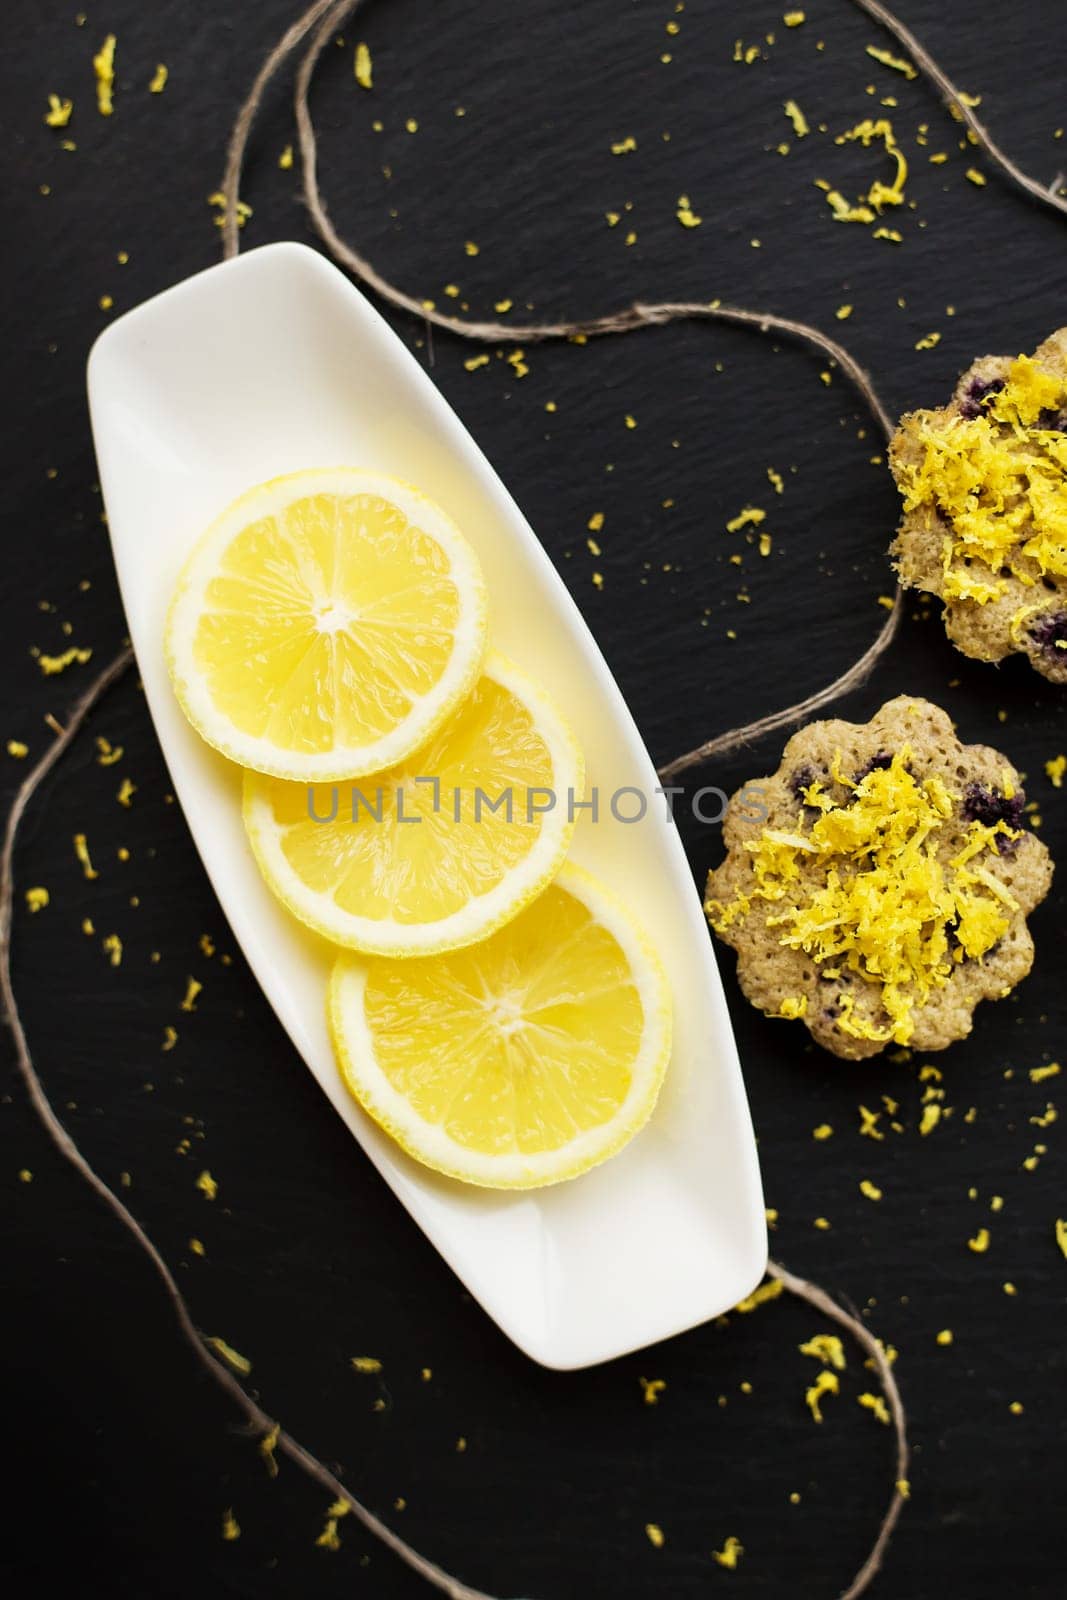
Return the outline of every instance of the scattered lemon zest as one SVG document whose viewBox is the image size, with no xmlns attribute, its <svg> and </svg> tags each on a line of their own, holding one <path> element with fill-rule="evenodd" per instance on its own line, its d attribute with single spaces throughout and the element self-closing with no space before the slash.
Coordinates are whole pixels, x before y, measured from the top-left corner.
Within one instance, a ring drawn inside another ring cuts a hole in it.
<svg viewBox="0 0 1067 1600">
<path fill-rule="evenodd" d="M 328 1549 L 332 1552 L 338 1551 L 341 1547 L 341 1540 L 338 1533 L 338 1518 L 334 1516 L 328 1516 L 322 1530 L 315 1540 L 316 1547 Z"/>
<path fill-rule="evenodd" d="M 779 1007 L 779 1015 L 786 1019 L 793 1020 L 801 1018 L 806 1014 L 808 1007 L 808 1000 L 806 995 L 801 996 L 783 997 Z"/>
<path fill-rule="evenodd" d="M 858 1404 L 871 1412 L 878 1421 L 888 1426 L 891 1421 L 889 1409 L 883 1396 L 868 1392 L 860 1394 L 857 1398 Z"/>
<path fill-rule="evenodd" d="M 357 43 L 354 55 L 354 75 L 357 82 L 363 89 L 370 90 L 373 86 L 372 58 L 368 47 L 365 42 L 361 41 Z"/>
<path fill-rule="evenodd" d="M 102 946 L 109 959 L 110 964 L 113 968 L 121 965 L 123 954 L 123 945 L 120 936 L 116 933 L 111 933 L 102 940 Z"/>
<path fill-rule="evenodd" d="M 69 123 L 73 109 L 73 101 L 68 98 L 63 98 L 51 92 L 48 96 L 48 104 L 49 108 L 44 117 L 44 121 L 47 126 L 57 128 L 65 128 Z"/>
<path fill-rule="evenodd" d="M 718 1565 L 729 1570 L 736 1570 L 740 1558 L 744 1552 L 744 1547 L 739 1539 L 731 1535 L 726 1538 L 722 1550 L 712 1552 L 712 1557 Z"/>
<path fill-rule="evenodd" d="M 218 1193 L 218 1184 L 209 1171 L 205 1169 L 200 1174 L 196 1180 L 196 1188 L 210 1201 L 214 1201 Z"/>
<path fill-rule="evenodd" d="M 29 752 L 29 747 L 22 741 L 12 739 L 7 741 L 6 749 L 8 754 L 13 758 L 20 760 L 25 759 Z"/>
<path fill-rule="evenodd" d="M 923 1107 L 919 1125 L 920 1136 L 927 1136 L 938 1126 L 942 1115 L 942 1108 L 940 1104 L 935 1102 L 930 1102 Z"/>
<path fill-rule="evenodd" d="M 935 348 L 939 343 L 941 339 L 941 332 L 934 331 L 918 339 L 915 344 L 915 350 L 920 351 Z"/>
<path fill-rule="evenodd" d="M 814 1357 L 825 1366 L 841 1371 L 847 1366 L 843 1342 L 838 1336 L 829 1334 L 818 1334 L 798 1347 L 801 1354 Z"/>
<path fill-rule="evenodd" d="M 1067 773 L 1067 754 L 1060 754 L 1044 762 L 1044 770 L 1054 788 L 1061 789 L 1064 783 L 1064 778 Z"/>
<path fill-rule="evenodd" d="M 113 747 L 106 738 L 98 737 L 96 743 L 98 752 L 97 761 L 102 766 L 111 766 L 121 760 L 124 753 L 123 746 Z"/>
<path fill-rule="evenodd" d="M 91 648 L 80 648 L 72 646 L 57 656 L 38 652 L 36 659 L 41 671 L 47 676 L 59 674 L 75 663 L 84 665 L 91 658 L 92 652 Z"/>
<path fill-rule="evenodd" d="M 82 867 L 85 878 L 90 881 L 98 878 L 98 871 L 92 865 L 86 836 L 83 832 L 73 835 L 73 842 L 76 856 Z"/>
<path fill-rule="evenodd" d="M 30 912 L 35 913 L 47 907 L 50 901 L 50 895 L 48 889 L 41 886 L 28 888 L 25 892 L 25 900 Z"/>
<path fill-rule="evenodd" d="M 222 1525 L 222 1538 L 226 1541 L 234 1541 L 240 1537 L 241 1529 L 233 1513 L 232 1508 L 228 1508 L 223 1516 Z"/>
<path fill-rule="evenodd" d="M 968 1247 L 975 1253 L 984 1253 L 988 1250 L 991 1238 L 988 1228 L 982 1227 L 973 1238 L 967 1240 Z"/>
<path fill-rule="evenodd" d="M 740 531 L 747 526 L 758 526 L 763 523 L 766 517 L 766 511 L 751 505 L 746 505 L 740 513 L 726 523 L 726 530 L 731 533 Z"/>
<path fill-rule="evenodd" d="M 985 175 L 979 170 L 973 167 L 966 169 L 966 177 L 970 182 L 979 187 L 985 187 L 987 182 Z"/>
<path fill-rule="evenodd" d="M 207 199 L 208 205 L 217 208 L 217 214 L 213 219 L 216 226 L 221 229 L 225 224 L 228 212 L 227 198 L 222 191 L 214 191 Z M 252 206 L 239 198 L 236 203 L 236 214 L 238 228 L 243 228 L 253 213 Z"/>
<path fill-rule="evenodd" d="M 677 219 L 682 226 L 690 229 L 700 226 L 703 219 L 692 208 L 688 195 L 683 194 L 678 196 L 676 211 Z"/>
<path fill-rule="evenodd" d="M 252 1363 L 220 1337 L 214 1335 L 205 1341 L 232 1369 L 242 1375 L 248 1376 L 252 1369 Z"/>
<path fill-rule="evenodd" d="M 831 1125 L 827 1123 L 823 1123 L 813 1128 L 812 1137 L 819 1142 L 824 1141 L 830 1138 L 833 1133 L 833 1129 Z"/>
<path fill-rule="evenodd" d="M 258 1448 L 265 1462 L 268 1474 L 272 1478 L 276 1478 L 280 1472 L 274 1453 L 280 1437 L 280 1426 L 275 1423 L 271 1428 L 259 1441 Z"/>
<path fill-rule="evenodd" d="M 885 1136 L 878 1126 L 882 1113 L 873 1111 L 861 1104 L 857 1107 L 860 1118 L 860 1134 L 876 1141 L 883 1141 Z"/>
<path fill-rule="evenodd" d="M 659 1397 L 666 1389 L 666 1381 L 661 1379 L 647 1379 L 641 1376 L 638 1381 L 642 1389 L 643 1403 L 648 1406 L 653 1406 L 659 1404 Z"/>
<path fill-rule="evenodd" d="M 1038 1083 L 1059 1075 L 1061 1071 L 1060 1063 L 1053 1062 L 1042 1066 L 1031 1068 L 1029 1074 L 1031 1082 Z"/>
<path fill-rule="evenodd" d="M 883 1191 L 870 1180 L 866 1178 L 860 1181 L 859 1186 L 860 1192 L 867 1198 L 873 1201 L 880 1201 L 883 1197 Z"/>
<path fill-rule="evenodd" d="M 810 126 L 798 103 L 792 99 L 788 99 L 784 104 L 784 110 L 792 125 L 795 135 L 799 138 L 807 136 L 810 131 Z"/>
<path fill-rule="evenodd" d="M 840 1391 L 840 1385 L 836 1372 L 824 1367 L 818 1374 L 813 1384 L 806 1390 L 805 1401 L 816 1423 L 820 1424 L 824 1421 L 821 1406 L 822 1398 L 828 1394 L 837 1395 Z"/>
<path fill-rule="evenodd" d="M 759 1285 L 746 1297 L 737 1303 L 733 1309 L 736 1312 L 744 1314 L 750 1313 L 762 1305 L 779 1297 L 783 1291 L 783 1285 L 780 1279 L 772 1278 Z"/>
<path fill-rule="evenodd" d="M 665 1535 L 661 1527 L 657 1524 L 649 1522 L 645 1526 L 645 1532 L 648 1539 L 654 1548 L 661 1549 L 665 1542 Z"/>
<path fill-rule="evenodd" d="M 382 1372 L 383 1364 L 379 1359 L 367 1356 L 351 1357 L 351 1365 L 355 1371 L 365 1374 L 376 1374 Z"/>
<path fill-rule="evenodd" d="M 627 136 L 622 139 L 611 144 L 611 154 L 618 156 L 636 151 L 637 147 L 637 140 L 632 136 Z"/>
<path fill-rule="evenodd" d="M 115 74 L 114 65 L 117 40 L 115 34 L 108 34 L 101 48 L 93 57 L 93 67 L 96 80 L 97 105 L 100 115 L 110 117 L 113 113 L 113 94 Z"/>
<path fill-rule="evenodd" d="M 907 59 L 894 56 L 889 50 L 869 45 L 866 48 L 866 54 L 870 57 L 893 70 L 900 72 L 909 80 L 914 80 L 917 76 L 917 68 Z"/>
<path fill-rule="evenodd" d="M 1063 1255 L 1067 1260 L 1067 1220 L 1061 1219 L 1056 1219 L 1054 1226 L 1054 1233 L 1056 1242 Z"/>
<path fill-rule="evenodd" d="M 158 94 L 163 92 L 167 84 L 169 76 L 169 70 L 165 64 L 159 63 L 149 84 L 149 93 Z"/>
</svg>

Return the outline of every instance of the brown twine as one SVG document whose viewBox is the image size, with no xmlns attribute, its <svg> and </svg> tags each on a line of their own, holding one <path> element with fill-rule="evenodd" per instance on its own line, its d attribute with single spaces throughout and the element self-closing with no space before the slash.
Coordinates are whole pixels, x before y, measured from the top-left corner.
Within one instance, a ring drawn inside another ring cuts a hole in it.
<svg viewBox="0 0 1067 1600">
<path fill-rule="evenodd" d="M 393 286 L 336 233 L 318 189 L 315 134 L 307 104 L 312 75 L 327 39 L 355 10 L 360 0 L 317 0 L 285 33 L 266 58 L 237 117 L 229 143 L 223 189 L 227 199 L 223 231 L 225 257 L 238 253 L 238 192 L 248 138 L 264 93 L 275 73 L 312 29 L 317 30 L 298 70 L 296 105 L 305 199 L 315 227 L 333 255 L 388 303 L 466 338 L 493 343 L 601 336 L 688 319 L 714 319 L 785 335 L 815 347 L 841 366 L 861 393 L 888 438 L 893 426 L 867 374 L 842 346 L 806 323 L 713 302 L 638 303 L 602 317 L 522 326 L 462 320 L 433 310 Z M 274 1420 L 249 1394 L 221 1358 L 208 1346 L 164 1257 L 129 1209 L 92 1167 L 55 1112 L 32 1060 L 12 986 L 11 939 L 14 899 L 14 850 L 18 828 L 32 797 L 74 739 L 99 699 L 132 663 L 128 646 L 100 673 L 73 708 L 67 723 L 18 789 L 7 817 L 0 866 L 0 993 L 15 1043 L 18 1068 L 32 1105 L 55 1148 L 97 1194 L 151 1262 L 170 1301 L 181 1334 L 204 1369 L 243 1414 L 250 1428 L 347 1508 L 369 1532 L 436 1589 L 456 1600 L 494 1600 L 491 1596 L 466 1585 L 418 1553 L 352 1495 L 336 1475 Z M 858 1600 L 876 1576 L 904 1504 L 909 1457 L 905 1410 L 884 1349 L 863 1323 L 818 1286 L 770 1260 L 767 1275 L 843 1328 L 871 1358 L 888 1403 L 896 1444 L 895 1488 L 870 1553 L 840 1600 Z M 900 591 L 877 639 L 849 670 L 824 689 L 789 708 L 712 739 L 661 768 L 664 777 L 802 719 L 860 683 L 891 643 L 901 619 Z M 1000 149 L 933 58 L 878 0 L 854 0 L 855 4 L 893 33 L 970 129 L 979 145 L 1016 185 L 1041 202 L 1067 213 L 1067 200 L 1022 172 Z"/>
</svg>

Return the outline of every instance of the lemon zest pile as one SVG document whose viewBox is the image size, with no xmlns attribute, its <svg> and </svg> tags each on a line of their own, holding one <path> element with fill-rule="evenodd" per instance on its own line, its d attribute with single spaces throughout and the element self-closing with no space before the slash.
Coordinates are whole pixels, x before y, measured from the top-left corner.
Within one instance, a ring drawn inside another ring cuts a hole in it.
<svg viewBox="0 0 1067 1600">
<path fill-rule="evenodd" d="M 1004 571 L 1031 587 L 1044 577 L 1067 579 L 1067 433 L 1040 426 L 1042 415 L 1067 408 L 1067 384 L 1042 368 L 1030 357 L 1021 355 L 1012 363 L 1004 389 L 989 400 L 977 417 L 919 424 L 923 455 L 918 464 L 901 466 L 900 483 L 906 512 L 929 508 L 947 520 L 951 528 L 942 548 L 943 592 L 946 598 L 975 600 L 980 605 L 999 598 L 1009 587 Z M 1024 607 L 1012 621 L 1013 636 L 1025 617 L 1042 606 Z"/>
<path fill-rule="evenodd" d="M 840 995 L 838 1026 L 851 1037 L 907 1044 L 913 1033 L 913 1011 L 946 983 L 963 957 L 980 960 L 1005 934 L 1018 902 L 978 858 L 995 848 L 998 835 L 1016 836 L 1005 822 L 969 824 L 961 847 L 946 863 L 939 856 L 944 826 L 955 818 L 956 800 L 936 774 L 920 781 L 909 772 L 910 748 L 903 746 L 887 768 L 876 768 L 855 784 L 842 773 L 840 751 L 832 764 L 832 777 L 850 791 L 848 804 L 837 805 L 819 781 L 803 790 L 804 803 L 820 813 L 814 822 L 793 832 L 768 828 L 746 846 L 751 854 L 754 885 L 727 905 L 712 900 L 706 907 L 713 927 L 721 934 L 758 899 L 768 903 L 766 926 L 777 929 L 780 944 L 804 952 L 820 965 L 829 960 L 881 988 L 884 1027 L 856 1015 L 854 995 Z"/>
</svg>

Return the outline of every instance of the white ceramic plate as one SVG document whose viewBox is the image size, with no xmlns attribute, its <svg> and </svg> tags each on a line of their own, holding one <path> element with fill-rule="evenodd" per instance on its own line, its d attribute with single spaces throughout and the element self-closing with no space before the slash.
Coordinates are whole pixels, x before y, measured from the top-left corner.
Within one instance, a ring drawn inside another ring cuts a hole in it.
<svg viewBox="0 0 1067 1600">
<path fill-rule="evenodd" d="M 624 785 L 655 791 L 655 772 L 622 697 L 575 605 L 528 524 L 483 455 L 412 355 L 366 300 L 335 267 L 307 247 L 283 242 L 258 249 L 183 282 L 116 321 L 98 340 L 88 364 L 92 422 L 116 565 L 148 704 L 189 826 L 235 936 L 298 1051 L 381 1174 L 468 1288 L 516 1344 L 543 1365 L 568 1369 L 593 1364 L 672 1335 L 722 1312 L 751 1290 L 765 1270 L 766 1231 L 754 1140 L 721 983 L 689 865 L 661 800 L 639 824 L 582 820 L 572 856 L 602 876 L 633 906 L 658 942 L 674 985 L 675 1045 L 665 1089 L 650 1125 L 618 1157 L 576 1181 L 542 1191 L 498 1196 L 438 1177 L 406 1158 L 348 1096 L 335 1066 L 323 1013 L 328 952 L 288 918 L 259 878 L 241 823 L 239 772 L 204 744 L 186 722 L 171 691 L 161 649 L 164 615 L 175 578 L 190 544 L 230 499 L 257 481 L 299 468 L 340 464 L 371 466 L 417 483 L 454 517 L 479 551 L 490 589 L 492 643 L 538 675 L 567 711 L 586 751 L 589 779 L 605 798 Z"/>
</svg>

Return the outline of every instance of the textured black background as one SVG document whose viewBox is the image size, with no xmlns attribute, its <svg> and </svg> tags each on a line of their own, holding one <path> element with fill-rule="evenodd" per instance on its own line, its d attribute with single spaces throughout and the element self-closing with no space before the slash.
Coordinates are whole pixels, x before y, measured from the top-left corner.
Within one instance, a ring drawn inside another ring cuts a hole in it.
<svg viewBox="0 0 1067 1600">
<path fill-rule="evenodd" d="M 597 1371 L 560 1377 L 531 1366 L 471 1303 L 325 1105 L 231 945 L 177 808 L 133 678 L 113 694 L 31 811 L 19 849 L 15 976 L 38 1066 L 76 1136 L 111 1182 L 129 1172 L 131 1203 L 180 1272 L 200 1324 L 250 1354 L 264 1402 L 424 1550 L 493 1592 L 531 1596 L 835 1595 L 865 1552 L 892 1476 L 890 1436 L 855 1400 L 873 1381 L 855 1355 L 819 1429 L 803 1405 L 816 1366 L 796 1350 L 820 1321 L 784 1300 Z M 381 269 L 410 290 L 437 298 L 455 280 L 475 315 L 505 296 L 542 314 L 596 313 L 640 297 L 725 297 L 809 319 L 839 335 L 870 368 L 891 411 L 938 401 L 973 354 L 1028 349 L 1067 317 L 1065 220 L 1026 202 L 991 171 L 984 189 L 967 181 L 958 130 L 930 92 L 864 55 L 887 41 L 845 0 L 808 0 L 806 25 L 786 31 L 778 4 L 531 0 L 521 8 L 460 0 L 380 0 L 324 64 L 314 90 L 326 191 L 336 216 Z M 1063 1312 L 1067 1265 L 1053 1243 L 1053 1218 L 1067 1214 L 1061 1126 L 1031 1127 L 1065 1079 L 1033 1085 L 1028 1069 L 1065 1054 L 1064 871 L 1034 923 L 1037 971 L 1009 1002 L 982 1010 L 973 1039 L 939 1059 L 953 1116 L 920 1139 L 918 1063 L 847 1066 L 806 1048 L 803 1029 L 754 1016 L 726 981 L 756 1118 L 776 1255 L 860 1304 L 898 1357 L 916 1447 L 912 1497 L 878 1592 L 908 1600 L 1064 1592 Z M 840 375 L 824 385 L 819 359 L 750 334 L 689 325 L 588 346 L 535 349 L 521 382 L 501 360 L 468 374 L 469 345 L 438 335 L 433 374 L 522 503 L 583 607 L 658 759 L 822 684 L 864 647 L 878 626 L 896 500 L 867 418 Z M 293 4 L 106 0 L 78 27 L 73 2 L 8 0 L 0 113 L 7 243 L 4 321 L 2 736 L 45 748 L 44 714 L 62 710 L 123 637 L 83 398 L 84 358 L 107 319 L 216 258 L 210 208 L 233 106 Z M 340 1553 L 314 1548 L 325 1506 L 290 1468 L 274 1483 L 178 1340 L 150 1269 L 45 1143 L 13 1074 L 3 1098 L 5 1442 L 4 1561 L 19 1594 L 40 1595 L 54 1579 L 133 1596 L 415 1596 L 425 1591 L 348 1523 Z M 1023 163 L 1047 182 L 1067 163 L 1063 0 L 900 0 L 906 15 Z M 845 709 L 862 717 L 899 690 L 934 696 L 973 739 L 1000 743 L 1028 774 L 1052 851 L 1067 856 L 1067 791 L 1053 792 L 1042 764 L 1067 746 L 1062 697 L 1017 660 L 1000 670 L 965 661 L 948 646 L 935 615 L 911 615 L 891 658 Z M 912 167 L 900 247 L 831 220 L 815 178 L 857 194 L 890 164 L 832 136 L 879 109 L 883 96 Z M 287 90 L 277 89 L 255 134 L 245 244 L 306 235 L 294 173 L 276 161 L 292 134 Z M 93 106 L 91 56 L 109 30 L 118 35 L 116 115 L 104 121 Z M 765 561 L 724 523 L 747 501 L 767 507 L 775 549 Z M 860 1138 L 857 1108 L 886 1094 L 899 1101 L 903 1132 Z M 94 663 L 46 679 L 31 654 L 67 646 L 91 645 Z M 771 746 L 706 774 L 726 788 L 778 762 Z M 374 93 L 353 83 L 352 45 L 362 36 L 374 52 Z M 49 90 L 76 99 L 65 134 L 42 125 Z M 687 838 L 697 875 L 718 857 L 711 828 Z M 735 1574 L 710 1559 L 730 1533 L 747 1547 Z M 85 881 L 70 842 L 86 832 L 100 877 Z M 796 142 L 781 109 L 792 96 L 814 127 Z M 601 559 L 586 551 L 586 521 L 604 510 Z M 658 1407 L 642 1405 L 639 1375 L 668 1381 Z M 46 885 L 52 904 L 31 918 L 20 891 Z M 194 1015 L 178 1011 L 189 974 L 205 985 Z M 95 735 L 125 749 L 118 765 L 96 763 Z M 684 192 L 704 223 L 683 231 L 674 214 Z M 764 47 L 750 67 L 732 61 L 736 38 Z M 382 1379 L 352 1373 L 358 1353 L 382 1359 Z M 214 1205 L 194 1185 L 204 1166 L 220 1181 Z M 171 68 L 164 95 L 146 92 L 157 61 Z M 110 966 L 100 941 L 118 932 L 123 964 Z M 984 1222 L 993 1244 L 980 1256 L 965 1243 Z M 0 753 L 6 792 L 26 768 Z M 1049 1148 L 1033 1173 L 1020 1166 L 1037 1140 Z M 138 785 L 129 810 L 115 802 L 125 775 Z M 765 479 L 768 465 L 787 475 L 780 500 Z M 865 1176 L 885 1191 L 877 1205 L 858 1193 Z M 221 1540 L 227 1506 L 243 1536 Z"/>
</svg>

